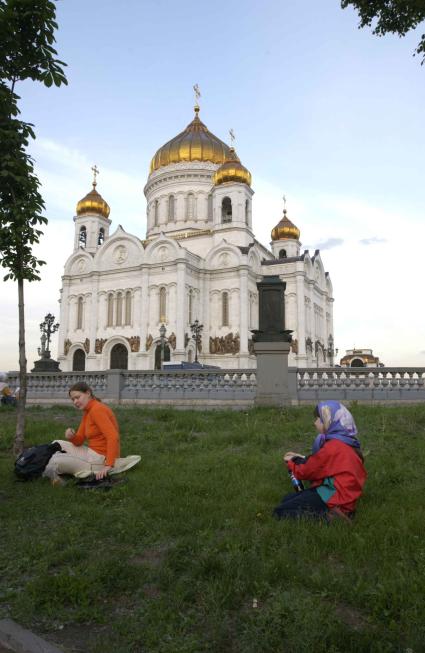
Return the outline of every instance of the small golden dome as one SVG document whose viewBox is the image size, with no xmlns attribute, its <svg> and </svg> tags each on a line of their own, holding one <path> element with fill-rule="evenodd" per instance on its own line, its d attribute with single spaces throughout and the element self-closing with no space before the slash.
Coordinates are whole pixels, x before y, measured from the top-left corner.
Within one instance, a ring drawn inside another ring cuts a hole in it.
<svg viewBox="0 0 425 653">
<path fill-rule="evenodd" d="M 215 186 L 228 182 L 246 183 L 250 187 L 252 180 L 251 173 L 242 165 L 233 147 L 231 147 L 224 163 L 216 171 L 213 176 L 213 181 Z"/>
<path fill-rule="evenodd" d="M 193 120 L 186 128 L 186 129 L 158 149 L 151 162 L 150 167 L 150 173 L 162 167 L 173 163 L 197 161 L 208 161 L 217 164 L 223 164 L 229 152 L 229 147 L 207 129 L 206 125 L 198 117 L 199 107 L 195 106 L 195 116 Z"/>
<path fill-rule="evenodd" d="M 93 182 L 93 189 L 82 199 L 78 202 L 76 210 L 77 215 L 92 214 L 99 214 L 107 219 L 109 215 L 110 211 L 110 207 L 96 190 L 96 182 Z"/>
<path fill-rule="evenodd" d="M 299 240 L 300 236 L 300 231 L 287 217 L 287 212 L 285 208 L 283 212 L 283 217 L 279 223 L 273 228 L 271 233 L 271 237 L 273 241 L 277 241 L 283 239 L 288 239 Z"/>
</svg>

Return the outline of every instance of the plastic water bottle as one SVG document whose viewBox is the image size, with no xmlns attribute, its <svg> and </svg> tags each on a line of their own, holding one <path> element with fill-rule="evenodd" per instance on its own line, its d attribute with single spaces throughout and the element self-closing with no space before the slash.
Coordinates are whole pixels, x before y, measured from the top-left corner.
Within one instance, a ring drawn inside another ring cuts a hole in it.
<svg viewBox="0 0 425 653">
<path fill-rule="evenodd" d="M 290 478 L 291 483 L 293 487 L 296 492 L 300 492 L 304 490 L 305 489 L 303 483 L 295 477 L 292 471 L 288 469 L 288 473 Z"/>
</svg>

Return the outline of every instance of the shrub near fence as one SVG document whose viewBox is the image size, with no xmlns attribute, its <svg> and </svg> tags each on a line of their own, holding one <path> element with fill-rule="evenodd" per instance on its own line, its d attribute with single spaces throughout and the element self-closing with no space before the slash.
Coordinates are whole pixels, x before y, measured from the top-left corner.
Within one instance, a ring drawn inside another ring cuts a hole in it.
<svg viewBox="0 0 425 653">
<path fill-rule="evenodd" d="M 147 371 L 112 370 L 99 372 L 37 373 L 28 375 L 28 403 L 67 403 L 69 387 L 78 381 L 85 381 L 91 386 L 98 397 L 106 401 L 116 403 L 163 404 L 191 407 L 224 407 L 241 408 L 253 406 L 259 381 L 256 369 L 237 370 L 221 370 Z M 311 403 L 329 398 L 340 400 L 367 402 L 394 402 L 401 401 L 420 402 L 425 401 L 425 368 L 289 368 L 289 377 L 296 377 L 296 383 L 289 382 L 289 387 L 296 389 L 290 403 L 307 402 Z M 17 387 L 19 383 L 17 372 L 11 372 L 9 376 L 11 388 Z"/>
</svg>

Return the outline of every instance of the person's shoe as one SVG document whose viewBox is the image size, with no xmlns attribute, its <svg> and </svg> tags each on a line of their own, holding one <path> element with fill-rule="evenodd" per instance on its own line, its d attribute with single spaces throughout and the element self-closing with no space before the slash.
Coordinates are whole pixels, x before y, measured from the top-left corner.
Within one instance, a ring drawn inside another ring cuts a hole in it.
<svg viewBox="0 0 425 653">
<path fill-rule="evenodd" d="M 45 477 L 49 479 L 51 483 L 52 486 L 56 487 L 60 487 L 66 485 L 66 480 L 61 477 L 54 468 L 46 468 L 46 469 L 43 474 L 43 477 Z"/>
</svg>

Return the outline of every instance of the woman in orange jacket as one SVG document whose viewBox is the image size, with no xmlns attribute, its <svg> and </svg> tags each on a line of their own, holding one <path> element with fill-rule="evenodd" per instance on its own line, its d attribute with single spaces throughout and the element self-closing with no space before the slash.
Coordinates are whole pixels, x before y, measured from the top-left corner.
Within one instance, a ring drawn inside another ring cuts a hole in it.
<svg viewBox="0 0 425 653">
<path fill-rule="evenodd" d="M 60 444 L 62 451 L 54 454 L 47 465 L 43 475 L 51 479 L 52 483 L 61 484 L 60 474 L 75 474 L 81 471 L 90 471 L 94 473 L 97 480 L 104 478 L 113 469 L 114 465 L 120 454 L 120 442 L 119 427 L 113 411 L 106 405 L 94 397 L 92 390 L 85 382 L 78 382 L 70 388 L 69 395 L 75 407 L 84 412 L 79 428 L 75 431 L 71 428 L 67 428 L 65 432 L 65 440 L 55 440 Z M 86 441 L 88 446 L 83 446 Z"/>
</svg>

